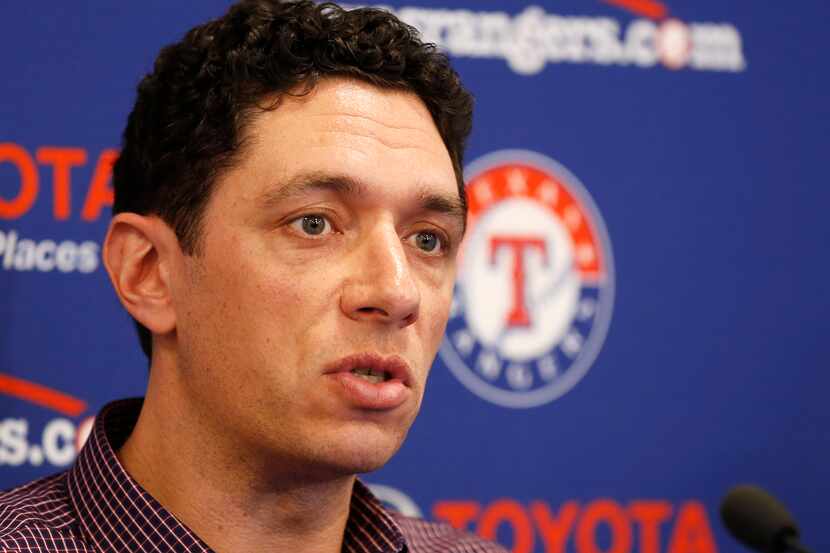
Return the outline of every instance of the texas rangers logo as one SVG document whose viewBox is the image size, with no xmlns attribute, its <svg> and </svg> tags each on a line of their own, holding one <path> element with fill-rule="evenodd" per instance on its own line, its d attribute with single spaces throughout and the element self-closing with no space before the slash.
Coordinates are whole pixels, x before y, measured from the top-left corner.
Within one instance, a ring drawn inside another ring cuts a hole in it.
<svg viewBox="0 0 830 553">
<path fill-rule="evenodd" d="M 459 273 L 445 339 L 440 349 L 441 358 L 456 377 L 473 393 L 500 406 L 526 409 L 548 403 L 566 393 L 586 374 L 601 348 L 610 322 L 614 291 L 613 259 L 607 232 L 595 204 L 577 178 L 554 160 L 530 151 L 509 150 L 492 153 L 466 167 L 469 214 L 467 235 L 459 259 Z"/>
</svg>

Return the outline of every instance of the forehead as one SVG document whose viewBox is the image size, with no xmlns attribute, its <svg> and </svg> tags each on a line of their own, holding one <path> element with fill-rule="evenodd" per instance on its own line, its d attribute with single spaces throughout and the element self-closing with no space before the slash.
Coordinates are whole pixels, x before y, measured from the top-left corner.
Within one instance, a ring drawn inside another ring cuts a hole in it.
<svg viewBox="0 0 830 553">
<path fill-rule="evenodd" d="M 256 114 L 245 133 L 246 146 L 236 166 L 229 171 L 229 178 L 235 180 L 234 193 L 250 200 L 304 173 L 322 173 L 343 174 L 370 185 L 383 185 L 380 189 L 392 191 L 408 188 L 442 188 L 444 192 L 456 190 L 455 174 L 449 154 L 427 108 L 415 94 L 406 91 L 382 89 L 364 82 L 345 78 L 329 78 L 321 80 L 308 94 L 295 91 L 281 95 L 275 109 Z M 240 183 L 233 173 L 245 173 L 246 179 Z"/>
</svg>

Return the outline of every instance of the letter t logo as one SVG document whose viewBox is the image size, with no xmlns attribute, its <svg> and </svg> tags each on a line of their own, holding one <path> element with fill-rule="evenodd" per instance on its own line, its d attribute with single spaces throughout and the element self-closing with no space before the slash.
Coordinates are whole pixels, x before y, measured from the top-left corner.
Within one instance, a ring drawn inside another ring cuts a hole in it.
<svg viewBox="0 0 830 553">
<path fill-rule="evenodd" d="M 541 251 L 545 266 L 548 262 L 546 243 L 544 239 L 538 237 L 497 235 L 490 238 L 490 263 L 495 266 L 496 256 L 499 250 L 506 247 L 513 251 L 513 269 L 512 273 L 513 283 L 513 303 L 507 318 L 507 327 L 525 327 L 530 325 L 530 320 L 525 301 L 524 251 L 531 248 Z"/>
</svg>

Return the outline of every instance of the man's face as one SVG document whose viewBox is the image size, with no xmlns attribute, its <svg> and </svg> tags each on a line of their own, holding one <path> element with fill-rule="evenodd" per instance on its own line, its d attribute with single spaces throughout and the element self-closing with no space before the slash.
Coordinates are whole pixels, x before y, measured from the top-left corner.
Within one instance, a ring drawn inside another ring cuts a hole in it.
<svg viewBox="0 0 830 553">
<path fill-rule="evenodd" d="M 325 79 L 306 97 L 283 96 L 278 109 L 257 115 L 247 130 L 250 141 L 238 164 L 220 178 L 205 211 L 200 252 L 192 257 L 182 257 L 174 281 L 178 361 L 188 401 L 199 413 L 207 429 L 245 451 L 260 451 L 261 457 L 318 475 L 355 473 L 379 468 L 398 449 L 419 408 L 429 370 L 442 338 L 451 300 L 456 267 L 455 256 L 463 231 L 463 219 L 452 162 L 426 107 L 414 94 L 380 89 L 351 79 Z"/>
</svg>

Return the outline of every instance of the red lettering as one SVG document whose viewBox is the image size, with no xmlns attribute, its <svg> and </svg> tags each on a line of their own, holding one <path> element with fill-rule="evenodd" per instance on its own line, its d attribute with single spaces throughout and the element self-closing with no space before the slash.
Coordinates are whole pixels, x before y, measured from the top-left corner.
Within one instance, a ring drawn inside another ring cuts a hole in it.
<svg viewBox="0 0 830 553">
<path fill-rule="evenodd" d="M 718 553 L 705 510 L 701 503 L 696 501 L 690 501 L 683 504 L 680 508 L 668 546 L 667 553 Z"/>
<path fill-rule="evenodd" d="M 628 511 L 630 516 L 639 523 L 639 553 L 660 553 L 660 525 L 672 516 L 672 507 L 670 503 L 666 501 L 649 500 L 633 501 L 629 506 Z"/>
<path fill-rule="evenodd" d="M 518 502 L 512 500 L 502 499 L 491 503 L 483 514 L 479 522 L 477 531 L 480 536 L 491 541 L 496 539 L 498 527 L 505 522 L 511 525 L 513 532 L 513 553 L 529 553 L 533 550 L 534 542 L 533 526 L 526 512 Z"/>
<path fill-rule="evenodd" d="M 480 513 L 480 507 L 479 503 L 471 501 L 439 501 L 433 505 L 433 514 L 434 518 L 443 520 L 447 522 L 457 529 L 466 530 L 468 524 Z"/>
<path fill-rule="evenodd" d="M 523 236 L 492 236 L 490 242 L 490 250 L 491 264 L 495 264 L 497 252 L 504 247 L 510 248 L 513 253 L 513 304 L 507 320 L 507 326 L 530 326 L 530 320 L 525 303 L 525 296 L 524 253 L 525 249 L 533 248 L 541 251 L 545 263 L 547 263 L 547 255 L 546 244 L 543 238 L 538 238 Z"/>
<path fill-rule="evenodd" d="M 53 209 L 54 217 L 58 220 L 65 220 L 69 218 L 71 209 L 71 167 L 85 164 L 87 160 L 86 150 L 78 148 L 42 147 L 37 150 L 36 155 L 38 162 L 42 164 L 51 164 L 53 168 Z"/>
<path fill-rule="evenodd" d="M 560 506 L 558 515 L 554 516 L 546 503 L 539 501 L 530 504 L 530 511 L 545 544 L 545 553 L 564 553 L 568 537 L 571 532 L 579 510 L 579 504 L 574 501 L 568 501 Z"/>
<path fill-rule="evenodd" d="M 638 553 L 661 553 L 661 527 L 670 520 L 675 510 L 670 502 L 663 500 L 634 500 L 624 509 L 613 499 L 599 499 L 588 503 L 580 514 L 580 504 L 573 500 L 562 503 L 557 511 L 553 511 L 548 503 L 541 501 L 531 502 L 527 510 L 515 500 L 500 499 L 484 507 L 476 501 L 438 501 L 433 507 L 433 517 L 447 522 L 457 529 L 466 530 L 478 519 L 476 531 L 483 539 L 496 540 L 503 525 L 507 525 L 512 532 L 513 540 L 512 553 L 529 553 L 534 550 L 535 530 L 540 534 L 546 553 L 566 553 L 569 537 L 573 533 L 576 553 L 633 553 L 633 522 L 638 524 Z M 718 553 L 705 508 L 699 501 L 687 501 L 680 506 L 671 533 L 666 553 Z M 601 531 L 600 526 L 608 529 L 607 533 Z"/>
<path fill-rule="evenodd" d="M 16 166 L 20 175 L 20 188 L 17 196 L 9 200 L 0 197 L 0 219 L 17 219 L 26 213 L 33 206 L 38 194 L 39 186 L 37 169 L 33 160 L 26 150 L 20 146 L 12 143 L 0 143 L 0 163 L 9 162 Z"/>
<path fill-rule="evenodd" d="M 113 165 L 119 154 L 118 150 L 114 149 L 108 149 L 103 151 L 99 157 L 88 191 L 81 215 L 82 219 L 88 221 L 92 221 L 99 218 L 103 207 L 109 207 L 113 205 L 114 197 L 114 192 L 110 185 Z"/>
<path fill-rule="evenodd" d="M 615 501 L 608 499 L 602 499 L 591 502 L 585 509 L 578 525 L 576 535 L 576 545 L 578 553 L 629 553 L 632 545 L 632 530 L 623 510 Z M 601 523 L 607 524 L 610 530 L 611 542 L 606 552 L 600 549 L 596 542 L 596 528 Z"/>
</svg>

